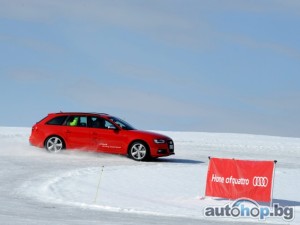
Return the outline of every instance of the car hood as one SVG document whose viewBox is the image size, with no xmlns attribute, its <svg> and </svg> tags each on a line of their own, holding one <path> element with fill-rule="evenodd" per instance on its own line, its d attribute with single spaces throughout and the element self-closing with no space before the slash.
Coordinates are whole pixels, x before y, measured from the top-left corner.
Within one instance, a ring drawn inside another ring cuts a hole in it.
<svg viewBox="0 0 300 225">
<path fill-rule="evenodd" d="M 165 135 L 158 133 L 150 131 L 134 130 L 129 131 L 133 133 L 134 133 L 138 135 L 138 134 L 143 135 L 147 135 L 153 137 L 153 138 L 162 139 L 172 140 L 171 138 Z"/>
</svg>

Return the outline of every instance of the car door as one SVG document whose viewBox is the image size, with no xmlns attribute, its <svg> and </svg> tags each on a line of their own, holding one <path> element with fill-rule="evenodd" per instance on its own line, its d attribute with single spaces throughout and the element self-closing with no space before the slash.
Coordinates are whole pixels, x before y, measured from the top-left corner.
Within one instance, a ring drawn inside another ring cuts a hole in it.
<svg viewBox="0 0 300 225">
<path fill-rule="evenodd" d="M 66 124 L 66 133 L 68 148 L 75 149 L 89 149 L 92 147 L 91 144 L 91 136 L 89 130 L 87 126 L 87 116 L 83 116 L 75 115 L 76 116 L 71 116 L 67 119 Z"/>
<path fill-rule="evenodd" d="M 126 137 L 123 134 L 121 130 L 117 129 L 117 127 L 107 120 L 101 117 L 91 116 L 89 119 L 89 124 L 91 132 L 92 141 L 93 149 L 100 152 L 115 153 L 117 154 L 124 153 L 126 147 L 125 144 Z"/>
</svg>

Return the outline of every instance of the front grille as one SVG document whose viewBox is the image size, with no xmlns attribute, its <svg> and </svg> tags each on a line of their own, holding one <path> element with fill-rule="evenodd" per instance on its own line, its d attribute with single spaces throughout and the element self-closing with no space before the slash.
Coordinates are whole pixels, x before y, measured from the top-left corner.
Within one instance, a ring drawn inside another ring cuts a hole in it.
<svg viewBox="0 0 300 225">
<path fill-rule="evenodd" d="M 169 152 L 172 153 L 174 153 L 174 145 L 173 141 L 168 141 Z"/>
</svg>

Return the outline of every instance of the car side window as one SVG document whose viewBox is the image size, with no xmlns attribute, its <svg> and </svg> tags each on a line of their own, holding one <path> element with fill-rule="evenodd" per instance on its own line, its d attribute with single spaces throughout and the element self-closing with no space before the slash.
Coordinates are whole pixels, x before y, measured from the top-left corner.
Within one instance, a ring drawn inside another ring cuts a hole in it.
<svg viewBox="0 0 300 225">
<path fill-rule="evenodd" d="M 62 125 L 66 119 L 68 117 L 66 116 L 59 116 L 57 117 L 56 117 L 50 120 L 45 124 L 49 125 Z"/>
<path fill-rule="evenodd" d="M 80 116 L 79 118 L 79 122 L 77 126 L 83 127 L 87 127 L 87 116 Z"/>
<path fill-rule="evenodd" d="M 89 126 L 90 127 L 94 128 L 109 129 L 115 129 L 115 126 L 111 123 L 108 121 L 102 118 L 98 117 L 90 117 Z"/>
<path fill-rule="evenodd" d="M 67 120 L 66 125 L 68 126 L 83 127 L 87 127 L 87 116 L 70 116 Z"/>
<path fill-rule="evenodd" d="M 114 125 L 110 122 L 106 120 L 105 121 L 105 128 L 108 129 L 116 129 L 116 126 Z"/>
</svg>

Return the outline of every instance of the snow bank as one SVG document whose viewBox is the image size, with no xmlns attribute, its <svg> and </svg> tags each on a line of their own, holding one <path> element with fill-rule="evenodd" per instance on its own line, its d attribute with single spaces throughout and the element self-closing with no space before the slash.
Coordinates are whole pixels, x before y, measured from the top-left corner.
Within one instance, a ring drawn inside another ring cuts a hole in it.
<svg viewBox="0 0 300 225">
<path fill-rule="evenodd" d="M 274 195 L 274 202 L 278 203 L 283 206 L 294 206 L 298 215 L 300 204 L 300 183 L 299 179 L 300 175 L 299 165 L 300 153 L 300 139 L 239 134 L 198 133 L 194 132 L 161 132 L 172 137 L 175 141 L 176 156 L 155 160 L 151 162 L 135 162 L 128 159 L 126 165 L 113 164 L 105 167 L 101 176 L 101 171 L 105 162 L 97 167 L 91 167 L 87 164 L 82 168 L 66 171 L 60 174 L 47 173 L 47 180 L 43 174 L 25 182 L 22 186 L 18 188 L 17 192 L 40 201 L 62 204 L 96 210 L 107 210 L 115 212 L 124 212 L 148 215 L 157 215 L 203 219 L 203 208 L 207 206 L 224 205 L 229 201 L 209 198 L 201 199 L 205 191 L 205 183 L 208 161 L 207 156 L 249 159 L 266 159 L 270 160 L 277 159 L 278 163 L 275 174 Z M 21 138 L 12 132 L 5 133 L 2 137 L 0 129 L 0 136 L 3 140 L 7 134 L 14 139 Z M 281 219 L 268 218 L 267 222 L 284 223 Z M 96 196 L 98 184 L 100 177 L 101 181 L 98 196 Z M 296 218 L 292 223 L 299 224 L 300 220 L 296 214 Z M 246 221 L 253 222 L 253 218 Z"/>
</svg>

